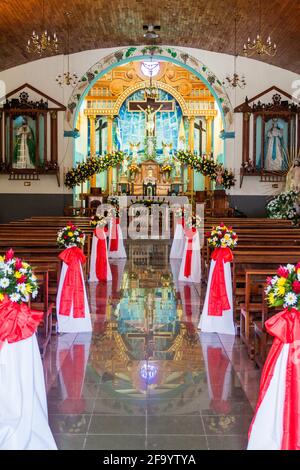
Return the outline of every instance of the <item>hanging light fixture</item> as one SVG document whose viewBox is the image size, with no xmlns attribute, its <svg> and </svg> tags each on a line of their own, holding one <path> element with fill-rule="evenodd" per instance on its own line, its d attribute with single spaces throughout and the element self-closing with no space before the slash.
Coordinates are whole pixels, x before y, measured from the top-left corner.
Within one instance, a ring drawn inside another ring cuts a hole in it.
<svg viewBox="0 0 300 470">
<path fill-rule="evenodd" d="M 58 39 L 56 34 L 54 31 L 53 35 L 49 34 L 45 26 L 44 4 L 44 0 L 42 0 L 42 30 L 41 34 L 37 34 L 34 29 L 27 43 L 27 51 L 34 54 L 41 55 L 45 53 L 58 53 Z"/>
<path fill-rule="evenodd" d="M 244 44 L 243 51 L 245 57 L 251 57 L 256 54 L 262 56 L 267 55 L 272 57 L 276 55 L 277 51 L 277 47 L 275 43 L 272 43 L 270 35 L 268 37 L 266 42 L 263 41 L 261 36 L 262 24 L 262 5 L 261 0 L 259 0 L 259 33 L 256 38 L 251 42 L 250 36 L 248 39 L 247 44 Z"/>
<path fill-rule="evenodd" d="M 223 82 L 223 86 L 230 88 L 235 88 L 240 87 L 238 88 L 244 89 L 246 85 L 246 81 L 244 76 L 243 74 L 241 78 L 237 72 L 237 59 L 238 55 L 237 50 L 237 15 L 235 15 L 235 19 L 234 20 L 235 24 L 234 29 L 234 49 L 235 47 L 234 54 L 234 72 L 232 76 L 228 75 L 225 78 Z"/>
<path fill-rule="evenodd" d="M 153 76 L 157 75 L 159 71 L 160 67 L 159 66 L 159 62 L 153 62 L 153 58 L 151 54 L 151 58 L 150 61 L 144 61 L 141 68 L 143 72 L 143 74 L 149 77 L 149 85 L 146 85 L 144 89 L 146 97 L 146 98 L 157 99 L 159 95 L 159 91 L 157 87 L 153 82 Z"/>
<path fill-rule="evenodd" d="M 77 85 L 78 81 L 78 76 L 74 73 L 70 73 L 70 21 L 69 19 L 71 15 L 71 12 L 65 12 L 65 15 L 67 19 L 67 42 L 66 46 L 67 62 L 67 71 L 62 74 L 58 74 L 56 78 L 57 83 L 62 87 L 65 86 L 70 86 L 74 87 Z"/>
</svg>

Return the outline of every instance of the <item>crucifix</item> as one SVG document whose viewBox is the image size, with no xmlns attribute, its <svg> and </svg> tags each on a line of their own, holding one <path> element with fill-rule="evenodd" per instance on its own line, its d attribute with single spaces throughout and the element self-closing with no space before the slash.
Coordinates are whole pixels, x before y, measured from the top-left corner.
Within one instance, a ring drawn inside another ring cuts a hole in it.
<svg viewBox="0 0 300 470">
<path fill-rule="evenodd" d="M 199 121 L 199 124 L 197 123 L 194 124 L 195 130 L 196 128 L 199 132 L 199 155 L 202 155 L 202 133 L 207 131 L 203 128 L 203 124 L 201 118 Z"/>
<path fill-rule="evenodd" d="M 155 134 L 155 115 L 159 112 L 169 112 L 174 111 L 174 101 L 156 101 L 156 99 L 147 97 L 147 100 L 143 101 L 128 101 L 128 110 L 132 112 L 137 111 L 144 112 L 146 119 L 146 136 L 151 136 L 152 138 Z"/>
<path fill-rule="evenodd" d="M 97 122 L 96 132 L 97 130 L 99 133 L 99 155 L 102 155 L 103 149 L 103 143 L 102 132 L 107 126 L 107 122 L 105 122 L 101 117 Z"/>
</svg>

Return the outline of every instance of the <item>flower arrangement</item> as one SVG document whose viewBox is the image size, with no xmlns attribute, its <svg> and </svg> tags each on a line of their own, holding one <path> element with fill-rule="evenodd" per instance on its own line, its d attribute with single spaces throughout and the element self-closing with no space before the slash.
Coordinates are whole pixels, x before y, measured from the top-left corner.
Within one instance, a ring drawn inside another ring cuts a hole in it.
<svg viewBox="0 0 300 470">
<path fill-rule="evenodd" d="M 265 291 L 268 303 L 270 307 L 282 307 L 290 309 L 293 308 L 300 310 L 300 261 L 296 266 L 291 264 L 279 267 L 275 276 L 267 278 L 267 287 Z"/>
<path fill-rule="evenodd" d="M 298 224 L 299 218 L 296 208 L 296 204 L 299 200 L 300 196 L 300 192 L 293 190 L 285 192 L 278 195 L 273 199 L 269 202 L 266 208 L 268 217 L 274 219 L 286 219 L 291 220 L 294 224 Z"/>
<path fill-rule="evenodd" d="M 227 227 L 222 223 L 218 226 L 214 226 L 211 231 L 205 234 L 209 245 L 213 248 L 224 248 L 229 247 L 227 248 L 233 249 L 237 245 L 238 239 L 237 234 L 233 231 L 232 227 Z"/>
<path fill-rule="evenodd" d="M 222 164 L 215 162 L 212 156 L 206 155 L 199 156 L 189 151 L 188 152 L 182 151 L 177 151 L 176 156 L 181 163 L 189 166 L 197 172 L 199 172 L 205 176 L 209 176 L 211 180 L 215 181 L 219 184 L 223 184 L 222 185 L 225 189 L 229 189 L 235 185 L 235 178 L 234 173 L 230 170 L 226 169 Z"/>
<path fill-rule="evenodd" d="M 201 225 L 201 219 L 199 215 L 193 215 L 189 217 L 188 218 L 185 224 L 186 228 L 190 229 L 193 228 L 200 229 Z"/>
<path fill-rule="evenodd" d="M 181 207 L 177 207 L 174 211 L 174 214 L 176 218 L 180 218 L 183 217 L 184 213 L 184 211 Z"/>
<path fill-rule="evenodd" d="M 97 227 L 103 228 L 104 227 L 107 225 L 107 217 L 103 216 L 99 216 L 95 215 L 90 218 L 90 224 L 91 226 L 96 228 Z"/>
<path fill-rule="evenodd" d="M 151 207 L 153 205 L 159 205 L 159 206 L 165 203 L 165 198 L 161 199 L 163 200 L 157 199 L 141 199 L 131 200 L 131 205 L 143 205 L 147 207 Z"/>
<path fill-rule="evenodd" d="M 85 234 L 77 227 L 71 222 L 68 222 L 67 226 L 66 226 L 58 231 L 57 238 L 57 243 L 59 247 L 64 248 L 77 247 L 81 248 L 84 246 L 85 238 Z"/>
<path fill-rule="evenodd" d="M 30 265 L 19 258 L 15 257 L 12 248 L 3 256 L 0 256 L 0 303 L 7 297 L 13 302 L 20 303 L 29 301 L 29 296 L 35 298 L 38 293 L 38 288 L 37 279 L 33 273 Z"/>
<path fill-rule="evenodd" d="M 137 173 L 139 170 L 139 166 L 135 163 L 131 163 L 128 168 L 131 174 L 132 173 Z"/>
<path fill-rule="evenodd" d="M 84 182 L 96 173 L 100 173 L 109 168 L 115 167 L 122 162 L 125 156 L 124 152 L 120 151 L 110 153 L 103 156 L 99 156 L 93 157 L 88 158 L 86 162 L 80 163 L 74 168 L 66 173 L 65 178 L 65 185 L 71 189 L 77 185 Z"/>
<path fill-rule="evenodd" d="M 161 168 L 161 172 L 164 173 L 166 173 L 171 172 L 172 168 L 173 167 L 169 164 L 163 164 Z"/>
</svg>

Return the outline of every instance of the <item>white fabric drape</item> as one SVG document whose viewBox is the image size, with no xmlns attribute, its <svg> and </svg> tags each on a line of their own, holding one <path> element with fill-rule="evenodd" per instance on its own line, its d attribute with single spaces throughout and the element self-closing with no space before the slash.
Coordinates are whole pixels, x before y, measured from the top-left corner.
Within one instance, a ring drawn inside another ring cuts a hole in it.
<svg viewBox="0 0 300 470">
<path fill-rule="evenodd" d="M 120 258 L 122 259 L 127 257 L 126 252 L 124 245 L 122 230 L 121 229 L 120 224 L 117 224 L 118 242 L 118 250 L 116 251 L 111 251 L 111 247 L 112 233 L 112 223 L 110 223 L 109 228 L 109 252 L 108 254 L 109 258 L 113 258 L 117 259 Z"/>
<path fill-rule="evenodd" d="M 58 327 L 58 332 L 63 333 L 67 333 L 88 332 L 92 331 L 90 312 L 86 291 L 84 278 L 82 269 L 81 265 L 80 267 L 83 285 L 84 287 L 84 294 L 85 316 L 84 318 L 73 318 L 73 305 L 69 316 L 60 315 L 60 305 L 61 295 L 65 277 L 67 272 L 68 266 L 63 262 L 60 278 L 57 295 L 56 303 L 56 307 Z"/>
<path fill-rule="evenodd" d="M 6 344 L 0 353 L 0 450 L 56 450 L 57 448 L 48 423 L 47 406 L 44 376 L 40 353 L 35 334 L 33 336 L 24 340 L 14 343 Z"/>
<path fill-rule="evenodd" d="M 183 226 L 179 223 L 177 223 L 173 240 L 170 253 L 170 259 L 182 259 L 184 251 L 185 243 L 185 238 Z"/>
<path fill-rule="evenodd" d="M 198 328 L 199 328 L 204 332 L 211 332 L 222 334 L 228 334 L 235 335 L 235 329 L 233 317 L 233 305 L 232 284 L 231 267 L 229 262 L 224 263 L 224 270 L 226 289 L 228 299 L 230 305 L 230 309 L 223 312 L 222 316 L 214 316 L 208 315 L 208 309 L 209 295 L 213 271 L 215 267 L 216 263 L 214 260 L 211 260 L 209 275 L 206 294 L 203 309 Z"/>
</svg>

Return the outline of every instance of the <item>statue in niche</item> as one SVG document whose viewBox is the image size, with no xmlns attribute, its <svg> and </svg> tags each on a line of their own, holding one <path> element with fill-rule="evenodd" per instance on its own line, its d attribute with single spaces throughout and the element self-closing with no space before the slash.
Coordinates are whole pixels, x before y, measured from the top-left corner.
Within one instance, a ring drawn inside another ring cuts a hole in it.
<svg viewBox="0 0 300 470">
<path fill-rule="evenodd" d="M 35 169 L 35 142 L 34 133 L 31 127 L 29 126 L 27 117 L 23 115 L 21 124 L 16 130 L 16 143 L 14 148 L 13 161 L 13 168 L 20 169 Z"/>
<path fill-rule="evenodd" d="M 287 175 L 286 180 L 286 184 L 285 191 L 296 190 L 296 191 L 300 191 L 300 159 L 296 158 L 293 163 Z"/>
<path fill-rule="evenodd" d="M 180 161 L 176 158 L 174 158 L 175 175 L 175 177 L 181 177 L 181 170 L 182 166 Z"/>
<path fill-rule="evenodd" d="M 286 165 L 285 158 L 285 153 L 283 137 L 283 130 L 278 125 L 278 119 L 273 119 L 273 123 L 271 129 L 267 132 L 266 143 L 265 169 L 269 171 L 283 171 Z"/>
<path fill-rule="evenodd" d="M 125 156 L 122 162 L 122 175 L 127 176 L 128 173 L 129 159 L 126 157 Z"/>
</svg>

